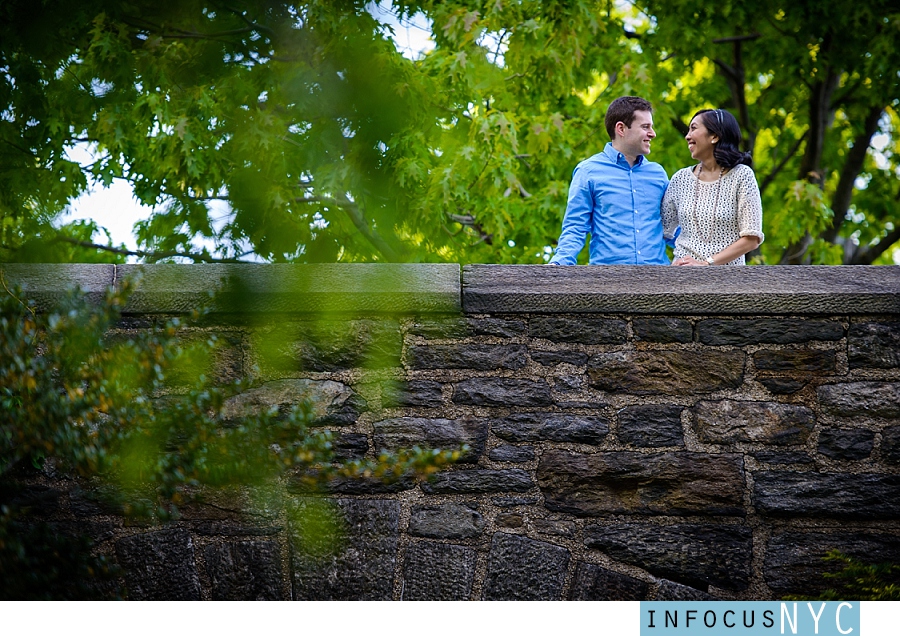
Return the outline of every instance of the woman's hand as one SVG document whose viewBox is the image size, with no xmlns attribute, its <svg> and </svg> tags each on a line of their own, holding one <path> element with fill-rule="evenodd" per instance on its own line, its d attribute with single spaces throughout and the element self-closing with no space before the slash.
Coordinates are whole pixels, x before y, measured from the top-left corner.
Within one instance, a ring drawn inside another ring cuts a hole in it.
<svg viewBox="0 0 900 636">
<path fill-rule="evenodd" d="M 700 261 L 689 256 L 686 256 L 675 259 L 671 265 L 678 266 L 708 266 L 709 264 L 704 261 Z"/>
<path fill-rule="evenodd" d="M 722 250 L 713 255 L 715 265 L 722 265 L 726 264 L 758 247 L 760 240 L 757 236 L 744 236 Z M 672 264 L 676 266 L 708 266 L 710 263 L 698 260 L 690 256 L 684 256 L 676 259 Z"/>
</svg>

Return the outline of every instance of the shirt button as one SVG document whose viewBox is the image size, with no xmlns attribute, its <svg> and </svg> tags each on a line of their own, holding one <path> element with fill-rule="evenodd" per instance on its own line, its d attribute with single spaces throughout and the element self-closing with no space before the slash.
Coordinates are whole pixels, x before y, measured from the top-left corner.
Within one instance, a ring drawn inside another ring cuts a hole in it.
<svg viewBox="0 0 900 636">
<path fill-rule="evenodd" d="M 637 210 L 635 210 L 632 212 L 636 214 L 637 212 Z"/>
<path fill-rule="evenodd" d="M 638 253 L 639 256 L 641 253 L 641 251 L 636 252 Z"/>
</svg>

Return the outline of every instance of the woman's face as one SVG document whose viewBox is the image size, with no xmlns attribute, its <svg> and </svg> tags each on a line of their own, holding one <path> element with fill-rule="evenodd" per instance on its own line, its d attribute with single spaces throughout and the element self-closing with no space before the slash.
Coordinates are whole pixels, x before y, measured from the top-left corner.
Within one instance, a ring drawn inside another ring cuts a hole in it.
<svg viewBox="0 0 900 636">
<path fill-rule="evenodd" d="M 702 115 L 698 115 L 691 121 L 688 132 L 685 137 L 693 160 L 702 161 L 713 157 L 713 151 L 718 138 L 710 133 L 703 121 Z"/>
</svg>

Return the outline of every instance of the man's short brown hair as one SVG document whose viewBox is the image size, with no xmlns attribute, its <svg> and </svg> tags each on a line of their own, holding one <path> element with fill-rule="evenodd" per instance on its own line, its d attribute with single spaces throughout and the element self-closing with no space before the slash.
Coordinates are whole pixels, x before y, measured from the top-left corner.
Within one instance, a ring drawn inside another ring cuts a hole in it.
<svg viewBox="0 0 900 636">
<path fill-rule="evenodd" d="M 610 104 L 605 116 L 605 125 L 608 133 L 611 140 L 615 141 L 615 129 L 616 123 L 620 121 L 630 128 L 634 120 L 634 113 L 639 110 L 652 112 L 652 106 L 650 102 L 642 98 L 633 96 L 624 96 L 616 99 Z"/>
</svg>

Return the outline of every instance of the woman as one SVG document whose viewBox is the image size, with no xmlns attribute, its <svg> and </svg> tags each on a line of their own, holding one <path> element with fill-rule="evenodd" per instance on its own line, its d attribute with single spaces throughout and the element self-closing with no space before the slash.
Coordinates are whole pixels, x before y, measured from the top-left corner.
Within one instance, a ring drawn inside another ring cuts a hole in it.
<svg viewBox="0 0 900 636">
<path fill-rule="evenodd" d="M 765 240 L 762 228 L 762 206 L 750 155 L 739 150 L 740 130 L 736 120 L 727 110 L 699 110 L 692 120 L 686 138 L 692 158 L 699 164 L 677 171 L 670 181 L 662 202 L 662 216 L 665 238 L 672 238 L 679 224 L 682 229 L 675 242 L 673 266 L 745 265 L 745 255 Z"/>
</svg>

